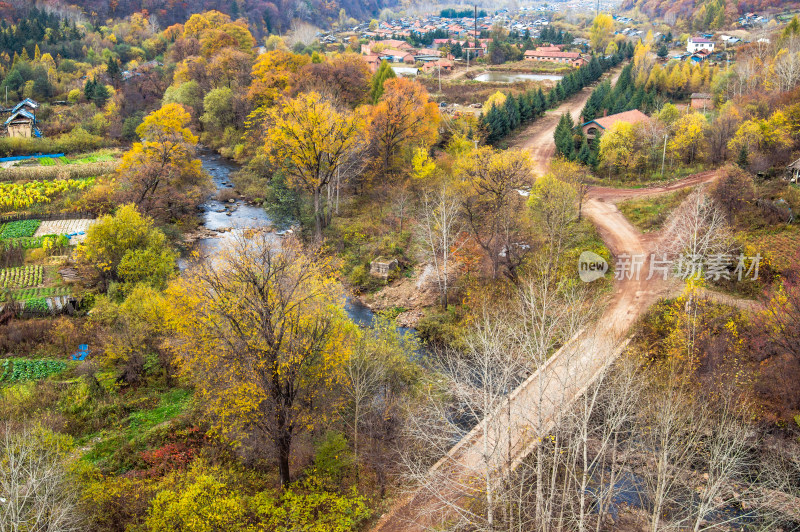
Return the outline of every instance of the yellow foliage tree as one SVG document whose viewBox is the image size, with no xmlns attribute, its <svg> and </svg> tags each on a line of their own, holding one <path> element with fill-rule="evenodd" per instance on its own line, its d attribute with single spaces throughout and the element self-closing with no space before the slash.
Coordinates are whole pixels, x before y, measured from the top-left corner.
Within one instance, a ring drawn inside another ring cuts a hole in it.
<svg viewBox="0 0 800 532">
<path fill-rule="evenodd" d="M 519 150 L 497 151 L 489 147 L 481 147 L 466 154 L 457 161 L 455 168 L 456 175 L 460 178 L 463 186 L 463 206 L 469 226 L 478 245 L 484 250 L 492 268 L 492 277 L 496 279 L 500 271 L 501 261 L 505 263 L 507 274 L 513 278 L 521 256 L 515 244 L 523 240 L 520 214 L 523 201 L 518 190 L 529 190 L 534 180 L 530 158 L 526 152 Z"/>
<path fill-rule="evenodd" d="M 633 163 L 633 152 L 635 143 L 634 132 L 632 124 L 622 121 L 618 121 L 602 134 L 600 141 L 599 157 L 602 165 L 606 167 L 610 174 L 612 171 L 628 173 Z"/>
<path fill-rule="evenodd" d="M 178 103 L 168 104 L 146 116 L 136 130 L 141 140 L 124 155 L 118 168 L 118 176 L 123 200 L 133 202 L 150 215 L 159 220 L 172 222 L 192 213 L 194 209 L 204 198 L 210 187 L 210 179 L 202 170 L 200 161 L 194 157 L 198 138 L 188 128 L 191 118 L 188 112 Z"/>
<path fill-rule="evenodd" d="M 696 158 L 709 127 L 708 121 L 702 113 L 691 112 L 684 115 L 675 123 L 675 130 L 668 146 L 671 152 L 687 161 L 690 165 Z"/>
<path fill-rule="evenodd" d="M 209 419 L 214 431 L 237 443 L 258 442 L 266 438 L 272 442 L 279 467 L 281 483 L 285 486 L 290 482 L 290 460 L 294 438 L 323 420 L 326 408 L 335 407 L 326 393 L 341 382 L 343 364 L 348 358 L 354 331 L 343 310 L 344 298 L 329 265 L 308 253 L 294 240 L 284 240 L 281 249 L 276 249 L 270 235 L 262 232 L 238 240 L 215 261 L 204 261 L 168 289 L 169 326 L 174 332 L 174 352 L 180 359 L 183 374 L 196 384 L 199 401 L 211 415 Z"/>
<path fill-rule="evenodd" d="M 600 13 L 595 18 L 590 29 L 590 44 L 594 50 L 601 51 L 605 49 L 605 48 L 612 38 L 613 34 L 613 19 L 610 14 Z"/>
<path fill-rule="evenodd" d="M 484 104 L 484 112 L 488 112 L 493 106 L 503 107 L 507 98 L 504 92 L 498 90 L 489 97 Z"/>
<path fill-rule="evenodd" d="M 318 242 L 322 240 L 322 231 L 329 219 L 324 210 L 322 192 L 335 175 L 355 144 L 358 134 L 363 128 L 363 120 L 359 113 L 354 113 L 346 109 L 337 109 L 333 103 L 324 99 L 317 92 L 309 92 L 287 101 L 271 112 L 272 126 L 268 132 L 265 148 L 269 151 L 271 160 L 285 169 L 291 184 L 312 194 L 315 216 L 315 237 Z"/>
<path fill-rule="evenodd" d="M 285 93 L 289 87 L 292 77 L 301 67 L 312 62 L 307 55 L 299 55 L 280 49 L 275 49 L 258 56 L 252 70 L 252 83 L 249 90 L 249 95 L 256 106 L 268 106 L 273 104 L 281 94 Z"/>
</svg>

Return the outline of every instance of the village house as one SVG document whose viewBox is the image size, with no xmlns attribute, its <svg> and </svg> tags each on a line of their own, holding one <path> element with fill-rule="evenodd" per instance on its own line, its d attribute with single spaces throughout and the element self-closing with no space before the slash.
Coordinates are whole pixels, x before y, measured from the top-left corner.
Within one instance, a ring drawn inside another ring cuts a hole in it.
<svg viewBox="0 0 800 532">
<path fill-rule="evenodd" d="M 687 44 L 687 51 L 692 54 L 705 50 L 710 53 L 714 51 L 715 46 L 714 42 L 706 38 L 702 37 L 693 37 L 688 39 Z"/>
<path fill-rule="evenodd" d="M 787 166 L 787 176 L 791 183 L 800 183 L 800 159 L 798 159 L 793 162 Z"/>
<path fill-rule="evenodd" d="M 434 73 L 439 72 L 439 68 L 443 72 L 451 72 L 453 68 L 453 62 L 447 59 L 439 59 L 439 60 L 428 62 L 423 65 L 422 69 L 424 73 Z"/>
<path fill-rule="evenodd" d="M 535 49 L 537 50 L 529 50 L 525 52 L 524 57 L 525 60 L 553 62 L 567 64 L 574 66 L 582 66 L 585 62 L 579 53 L 575 52 L 567 52 Z"/>
<path fill-rule="evenodd" d="M 10 116 L 4 123 L 6 130 L 8 136 L 13 138 L 18 137 L 27 138 L 34 137 L 41 137 L 41 134 L 37 127 L 36 110 L 40 106 L 37 102 L 29 98 L 26 98 L 11 109 Z"/>
<path fill-rule="evenodd" d="M 691 108 L 702 110 L 713 109 L 713 103 L 712 99 L 711 94 L 707 93 L 692 93 L 690 97 L 691 103 Z"/>
<path fill-rule="evenodd" d="M 402 63 L 413 64 L 415 61 L 413 54 L 403 50 L 398 50 L 386 49 L 378 53 L 378 55 L 381 60 L 386 60 L 390 62 L 397 63 Z"/>
<path fill-rule="evenodd" d="M 397 259 L 393 259 L 382 257 L 378 257 L 370 263 L 370 274 L 375 277 L 387 279 L 392 271 L 396 270 L 399 266 Z"/>
<path fill-rule="evenodd" d="M 643 122 L 649 122 L 650 118 L 645 114 L 637 109 L 601 117 L 583 123 L 581 127 L 585 136 L 590 140 L 594 140 L 599 134 L 608 129 L 618 122 L 626 122 L 632 124 Z"/>
<path fill-rule="evenodd" d="M 376 54 L 371 54 L 363 56 L 363 58 L 368 66 L 371 73 L 375 73 L 379 69 L 381 61 L 380 57 Z"/>
<path fill-rule="evenodd" d="M 384 50 L 392 50 L 411 51 L 413 48 L 408 42 L 394 39 L 387 39 L 361 44 L 361 51 L 362 55 L 369 55 L 375 53 L 380 53 L 375 51 L 376 47 L 381 48 Z"/>
</svg>

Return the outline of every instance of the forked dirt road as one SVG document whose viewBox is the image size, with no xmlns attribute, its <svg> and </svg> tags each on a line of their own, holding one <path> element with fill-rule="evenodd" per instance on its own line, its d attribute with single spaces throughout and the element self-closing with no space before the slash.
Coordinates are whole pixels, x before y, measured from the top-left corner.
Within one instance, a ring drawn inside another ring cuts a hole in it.
<svg viewBox="0 0 800 532">
<path fill-rule="evenodd" d="M 374 529 L 381 532 L 424 531 L 460 519 L 457 504 L 484 487 L 483 473 L 486 468 L 487 456 L 498 456 L 489 460 L 494 474 L 502 473 L 510 455 L 512 467 L 530 453 L 564 410 L 590 386 L 622 350 L 624 338 L 635 321 L 661 296 L 668 292 L 670 284 L 659 275 L 649 276 L 649 263 L 646 259 L 638 275 L 624 275 L 616 280 L 614 293 L 600 318 L 590 329 L 567 343 L 510 395 L 508 406 L 484 419 L 427 473 L 427 482 L 395 505 L 379 520 Z M 644 235 L 629 222 L 616 207 L 615 202 L 628 198 L 658 194 L 711 181 L 715 176 L 715 172 L 705 172 L 665 186 L 648 189 L 618 189 L 598 187 L 590 189 L 582 211 L 595 225 L 603 240 L 616 258 L 623 254 L 649 256 L 658 240 L 658 234 Z M 531 149 L 536 167 L 540 172 L 546 171 L 554 152 L 553 132 L 562 112 L 580 113 L 589 93 L 578 95 L 563 105 L 552 115 L 538 121 L 516 139 L 515 144 Z M 508 449 L 501 453 L 488 453 L 492 449 Z"/>
</svg>

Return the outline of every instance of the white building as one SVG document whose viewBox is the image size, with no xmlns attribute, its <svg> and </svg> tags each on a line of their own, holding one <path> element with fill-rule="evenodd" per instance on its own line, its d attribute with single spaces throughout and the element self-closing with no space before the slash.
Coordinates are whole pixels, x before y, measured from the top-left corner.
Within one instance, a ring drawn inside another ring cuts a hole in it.
<svg viewBox="0 0 800 532">
<path fill-rule="evenodd" d="M 708 39 L 700 37 L 693 37 L 688 39 L 687 44 L 687 51 L 690 53 L 695 53 L 701 50 L 707 50 L 710 52 L 714 52 L 715 43 Z"/>
</svg>

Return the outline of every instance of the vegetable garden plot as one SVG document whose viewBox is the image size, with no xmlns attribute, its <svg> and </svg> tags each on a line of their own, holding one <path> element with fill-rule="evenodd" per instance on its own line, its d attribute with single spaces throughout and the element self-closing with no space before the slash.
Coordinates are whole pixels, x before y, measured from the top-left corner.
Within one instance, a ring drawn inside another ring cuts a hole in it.
<svg viewBox="0 0 800 532">
<path fill-rule="evenodd" d="M 59 373 L 65 370 L 68 365 L 64 362 L 59 360 L 39 359 L 5 359 L 0 364 L 2 371 L 0 374 L 0 382 L 12 382 L 43 379 L 53 374 Z"/>
<path fill-rule="evenodd" d="M 69 220 L 61 220 L 43 221 L 36 232 L 34 236 L 38 237 L 48 235 L 74 235 L 72 239 L 72 243 L 79 242 L 85 238 L 85 232 L 97 221 L 93 219 L 71 219 Z"/>
<path fill-rule="evenodd" d="M 10 222 L 4 224 L 0 224 L 0 239 L 23 238 L 33 236 L 37 231 L 41 223 L 40 220 L 34 220 L 22 220 Z"/>
<path fill-rule="evenodd" d="M 50 297 L 65 296 L 70 294 L 70 290 L 69 287 L 38 287 L 36 288 L 30 288 L 15 290 L 11 290 L 11 294 L 16 301 L 25 301 L 25 302 L 36 299 L 44 299 Z"/>
<path fill-rule="evenodd" d="M 0 270 L 0 288 L 7 289 L 21 289 L 38 286 L 42 284 L 44 271 L 42 265 L 27 265 L 19 267 Z"/>
</svg>

